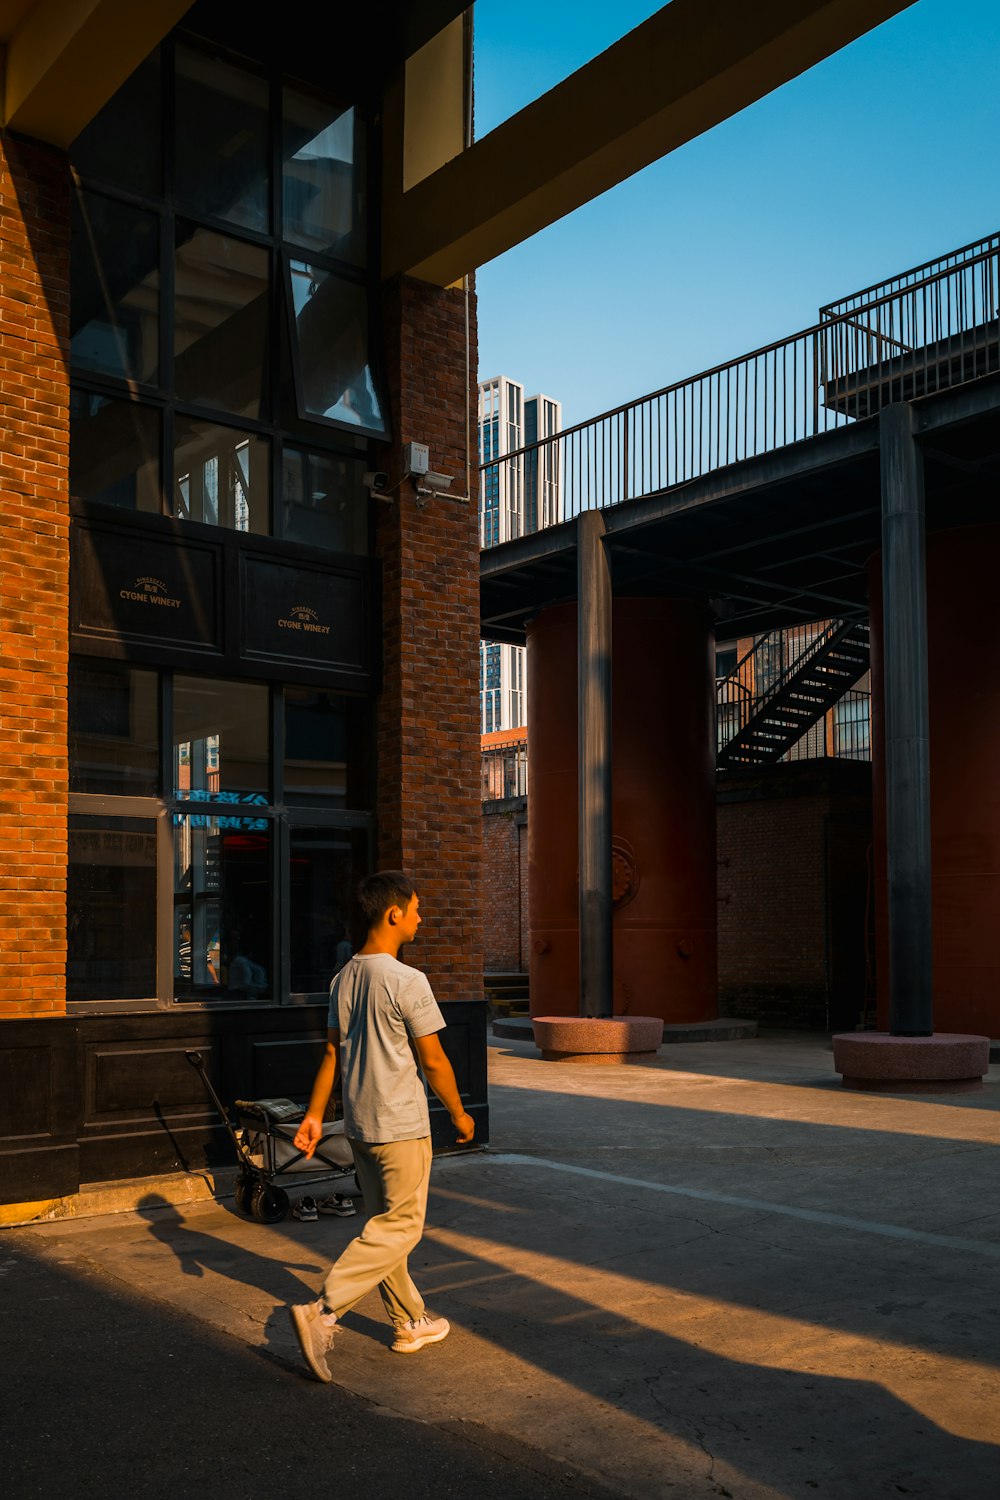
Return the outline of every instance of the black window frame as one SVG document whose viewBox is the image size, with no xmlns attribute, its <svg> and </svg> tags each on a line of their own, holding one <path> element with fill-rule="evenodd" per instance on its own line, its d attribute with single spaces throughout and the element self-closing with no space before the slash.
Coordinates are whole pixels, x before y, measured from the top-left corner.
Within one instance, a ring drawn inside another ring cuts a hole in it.
<svg viewBox="0 0 1000 1500">
<path fill-rule="evenodd" d="M 160 514 L 173 519 L 175 415 L 260 436 L 270 441 L 269 531 L 260 534 L 283 541 L 281 493 L 284 446 L 311 449 L 358 465 L 360 505 L 367 501 L 360 476 L 374 465 L 373 446 L 393 441 L 383 354 L 380 285 L 375 250 L 379 242 L 373 206 L 378 203 L 377 128 L 375 113 L 362 98 L 329 95 L 277 67 L 265 68 L 180 27 L 160 44 L 162 167 L 161 196 L 153 197 L 75 168 L 70 146 L 71 175 L 74 191 L 98 195 L 159 217 L 159 383 L 139 382 L 71 366 L 71 384 L 84 393 L 136 402 L 160 415 Z M 254 419 L 176 397 L 174 374 L 175 245 L 178 220 L 265 249 L 269 255 L 268 292 L 267 385 L 264 415 Z M 266 234 L 192 209 L 190 203 L 177 200 L 173 179 L 173 142 L 176 125 L 174 50 L 177 41 L 266 78 L 269 87 L 271 232 Z M 282 92 L 285 87 L 353 109 L 365 133 L 365 196 L 368 207 L 366 267 L 283 240 L 281 149 L 282 127 Z M 298 398 L 301 384 L 290 294 L 290 259 L 307 259 L 347 283 L 365 288 L 368 323 L 368 361 L 385 425 L 382 431 L 303 412 Z M 294 386 L 282 411 L 282 344 L 290 358 Z M 367 557 L 373 554 L 374 516 L 368 511 Z M 120 512 L 121 507 L 89 500 L 100 513 Z M 331 548 L 315 547 L 320 556 L 338 555 Z"/>
<path fill-rule="evenodd" d="M 128 1011 L 210 1009 L 252 1005 L 262 1009 L 317 1003 L 325 993 L 290 991 L 291 875 L 289 865 L 291 834 L 297 828 L 314 827 L 365 835 L 367 846 L 367 869 L 373 869 L 376 849 L 376 819 L 372 810 L 326 807 L 287 796 L 284 786 L 286 682 L 260 682 L 268 691 L 268 788 L 265 802 L 243 802 L 208 796 L 196 799 L 180 796 L 173 785 L 173 676 L 192 677 L 190 668 L 159 668 L 159 795 L 70 792 L 68 815 L 155 820 L 157 837 L 156 994 L 122 999 L 67 1000 L 70 1014 L 92 1014 Z M 174 841 L 179 817 L 265 820 L 270 826 L 270 994 L 253 998 L 205 994 L 193 999 L 174 994 L 174 948 L 175 912 L 181 902 L 174 886 Z M 366 781 L 373 795 L 375 779 L 375 720 L 373 699 L 368 695 L 338 694 L 365 706 L 367 722 Z M 241 677 L 227 680 L 249 683 L 254 679 Z M 91 659 L 75 657 L 82 665 Z M 207 681 L 218 674 L 205 673 Z"/>
</svg>

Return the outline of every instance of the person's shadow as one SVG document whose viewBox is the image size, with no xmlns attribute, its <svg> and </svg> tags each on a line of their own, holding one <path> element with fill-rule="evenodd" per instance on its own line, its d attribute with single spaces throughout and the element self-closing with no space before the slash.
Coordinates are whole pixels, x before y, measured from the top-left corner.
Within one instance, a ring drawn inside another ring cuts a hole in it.
<svg viewBox="0 0 1000 1500">
<path fill-rule="evenodd" d="M 322 1276 L 343 1246 L 324 1247 L 324 1260 L 303 1262 L 262 1255 L 242 1244 L 235 1245 L 189 1226 L 177 1207 L 155 1192 L 141 1198 L 136 1212 L 148 1222 L 150 1235 L 173 1254 L 183 1275 L 202 1279 L 208 1271 L 273 1296 L 276 1305 L 264 1324 L 266 1347 L 256 1350 L 266 1360 L 297 1366 L 302 1362 L 287 1313 L 288 1305 L 316 1299 L 319 1288 L 294 1273 Z M 344 1324 L 384 1339 L 385 1327 L 351 1311 Z"/>
<path fill-rule="evenodd" d="M 148 1222 L 150 1235 L 174 1254 L 184 1275 L 201 1278 L 209 1271 L 273 1295 L 275 1299 L 286 1302 L 301 1301 L 316 1293 L 292 1272 L 318 1273 L 324 1270 L 323 1264 L 285 1260 L 280 1255 L 263 1256 L 243 1245 L 235 1245 L 189 1226 L 181 1212 L 160 1195 L 151 1192 L 140 1200 L 136 1210 Z"/>
</svg>

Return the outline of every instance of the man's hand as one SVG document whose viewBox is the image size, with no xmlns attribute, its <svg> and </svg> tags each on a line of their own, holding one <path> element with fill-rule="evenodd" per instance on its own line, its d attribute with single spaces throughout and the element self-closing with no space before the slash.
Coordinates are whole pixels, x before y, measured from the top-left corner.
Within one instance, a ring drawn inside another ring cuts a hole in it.
<svg viewBox="0 0 1000 1500">
<path fill-rule="evenodd" d="M 323 1120 L 312 1113 L 307 1113 L 294 1137 L 293 1143 L 296 1148 L 304 1153 L 308 1159 L 312 1157 L 322 1137 L 323 1129 Z"/>
<path fill-rule="evenodd" d="M 475 1124 L 471 1116 L 464 1110 L 453 1070 L 441 1044 L 439 1033 L 431 1034 L 413 1039 L 412 1044 L 420 1065 L 432 1090 L 448 1111 L 457 1132 L 457 1144 L 466 1144 L 472 1140 L 475 1130 Z"/>
</svg>

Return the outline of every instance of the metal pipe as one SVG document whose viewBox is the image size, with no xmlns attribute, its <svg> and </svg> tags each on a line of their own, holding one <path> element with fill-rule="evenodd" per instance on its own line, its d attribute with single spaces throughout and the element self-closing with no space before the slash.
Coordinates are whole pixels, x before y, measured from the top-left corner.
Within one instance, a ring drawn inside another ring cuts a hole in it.
<svg viewBox="0 0 1000 1500">
<path fill-rule="evenodd" d="M 580 1016 L 610 1018 L 613 1014 L 612 956 L 612 722 L 611 699 L 612 592 L 609 562 L 604 543 L 605 524 L 600 510 L 582 512 L 577 521 L 578 569 L 578 776 Z"/>
<path fill-rule="evenodd" d="M 880 415 L 884 669 L 886 825 L 887 840 L 890 1033 L 902 1036 L 925 1036 L 933 1033 L 932 992 L 930 794 L 924 495 L 922 456 L 915 439 L 913 409 L 899 401 L 884 408 Z"/>
</svg>

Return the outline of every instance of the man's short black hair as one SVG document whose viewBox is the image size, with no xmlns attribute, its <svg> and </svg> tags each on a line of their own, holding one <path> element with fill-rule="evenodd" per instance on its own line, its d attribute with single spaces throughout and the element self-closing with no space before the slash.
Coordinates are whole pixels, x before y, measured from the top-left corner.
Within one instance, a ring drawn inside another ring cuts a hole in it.
<svg viewBox="0 0 1000 1500">
<path fill-rule="evenodd" d="M 357 898 L 359 908 L 369 931 L 376 926 L 391 907 L 398 906 L 404 911 L 415 893 L 414 886 L 404 872 L 391 870 L 378 872 L 366 877 L 358 885 Z"/>
</svg>

